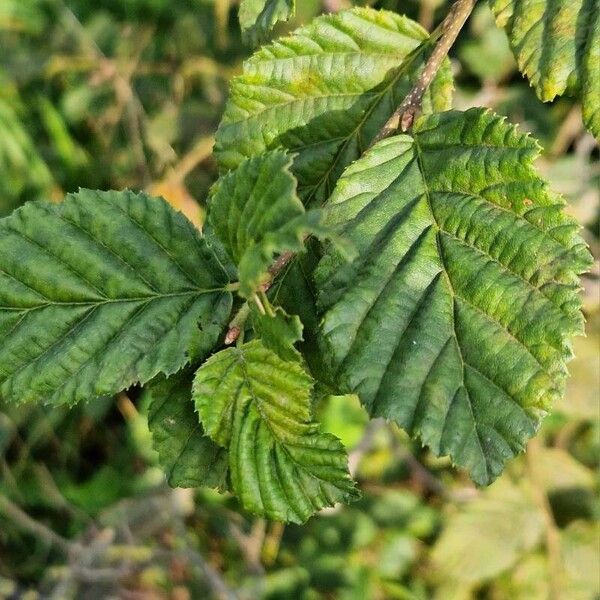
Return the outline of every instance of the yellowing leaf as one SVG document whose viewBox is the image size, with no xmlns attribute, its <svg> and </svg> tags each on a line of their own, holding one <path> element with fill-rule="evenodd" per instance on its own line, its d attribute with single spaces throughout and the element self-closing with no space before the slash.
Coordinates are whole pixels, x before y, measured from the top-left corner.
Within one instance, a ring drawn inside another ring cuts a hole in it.
<svg viewBox="0 0 600 600">
<path fill-rule="evenodd" d="M 531 166 L 538 152 L 537 143 L 489 112 L 477 108 L 463 113 L 454 111 L 422 117 L 415 124 L 413 133 L 384 140 L 345 171 L 327 208 L 327 223 L 356 246 L 360 257 L 350 264 L 329 249 L 316 272 L 322 316 L 322 331 L 332 358 L 333 378 L 345 393 L 357 393 L 371 415 L 392 419 L 439 454 L 448 455 L 478 483 L 489 484 L 535 432 L 543 415 L 563 392 L 571 337 L 583 331 L 578 275 L 589 266 L 591 257 L 578 233 L 578 224 L 564 214 L 562 199 L 552 194 Z"/>
<path fill-rule="evenodd" d="M 427 46 L 413 52 L 429 36 L 421 26 L 407 18 L 388 11 L 357 8 L 313 19 L 311 23 L 259 50 L 245 63 L 243 74 L 233 79 L 225 113 L 216 136 L 215 154 L 221 167 L 233 170 L 246 158 L 262 154 L 265 150 L 283 147 L 296 155 L 293 170 L 299 182 L 299 194 L 305 204 L 325 201 L 343 169 L 360 156 L 395 109 L 399 99 L 406 95 L 414 83 L 431 48 Z M 449 107 L 452 85 L 449 63 L 445 62 L 425 96 L 424 111 L 443 110 Z"/>
<path fill-rule="evenodd" d="M 526 74 L 540 99 L 544 101 L 551 101 L 558 95 L 577 92 L 582 101 L 584 121 L 594 136 L 600 140 L 600 3 L 596 0 L 489 0 L 499 25 L 505 28 L 520 69 Z"/>
<path fill-rule="evenodd" d="M 193 396 L 205 430 L 214 441 L 228 449 L 232 488 L 247 510 L 274 520 L 302 523 L 321 508 L 355 498 L 357 493 L 347 470 L 347 455 L 341 442 L 331 434 L 320 432 L 317 423 L 312 420 L 311 397 L 313 381 L 298 362 L 286 362 L 256 339 L 238 348 L 230 348 L 214 355 L 197 371 L 193 388 Z"/>
</svg>

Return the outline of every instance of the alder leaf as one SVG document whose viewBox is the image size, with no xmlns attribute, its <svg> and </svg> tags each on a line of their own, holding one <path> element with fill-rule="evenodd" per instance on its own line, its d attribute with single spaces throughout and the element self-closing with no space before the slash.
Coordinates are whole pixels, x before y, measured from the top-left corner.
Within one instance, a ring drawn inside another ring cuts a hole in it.
<svg viewBox="0 0 600 600">
<path fill-rule="evenodd" d="M 321 211 L 315 210 L 306 211 L 296 192 L 296 181 L 289 169 L 292 160 L 283 151 L 274 151 L 245 161 L 235 170 L 220 179 L 210 203 L 209 221 L 233 261 L 237 264 L 241 295 L 248 297 L 258 290 L 269 278 L 268 271 L 276 256 L 288 251 L 299 252 L 304 249 L 304 239 L 308 234 L 325 235 L 326 231 L 320 224 L 323 215 Z"/>
<path fill-rule="evenodd" d="M 189 372 L 182 372 L 169 377 L 159 376 L 146 388 L 151 399 L 148 416 L 148 423 L 153 439 L 153 445 L 159 456 L 159 460 L 167 476 L 167 481 L 171 487 L 197 487 L 204 486 L 216 488 L 225 488 L 227 473 L 227 452 L 205 435 L 192 401 L 192 390 L 193 374 Z"/>
<path fill-rule="evenodd" d="M 400 135 L 383 141 L 345 171 L 329 205 L 327 223 L 354 242 L 360 257 L 348 264 L 329 250 L 316 271 L 324 336 L 333 361 L 334 378 L 345 393 L 357 393 L 371 414 L 392 419 L 409 432 L 417 435 L 437 454 L 449 455 L 457 465 L 467 468 L 475 482 L 488 485 L 502 470 L 506 461 L 521 451 L 554 399 L 562 395 L 570 349 L 569 337 L 583 332 L 578 275 L 590 266 L 591 256 L 578 234 L 578 224 L 564 214 L 563 200 L 550 192 L 531 165 L 539 150 L 535 141 L 484 109 L 453 111 L 423 117 L 416 122 L 412 135 Z"/>
<path fill-rule="evenodd" d="M 302 341 L 303 323 L 297 315 L 289 315 L 280 307 L 266 307 L 268 312 L 264 314 L 260 312 L 255 303 L 251 304 L 251 315 L 253 330 L 265 346 L 275 352 L 284 360 L 293 361 L 298 359 L 300 355 L 298 351 L 294 347 L 296 343 Z"/>
<path fill-rule="evenodd" d="M 243 74 L 233 79 L 224 117 L 217 133 L 215 151 L 220 167 L 233 170 L 246 158 L 259 155 L 266 150 L 281 146 L 296 154 L 293 171 L 299 182 L 299 194 L 305 204 L 324 202 L 345 167 L 360 156 L 415 82 L 431 47 L 427 44 L 412 53 L 429 36 L 421 26 L 409 19 L 391 12 L 360 8 L 319 17 L 293 34 L 260 49 L 245 63 Z M 424 112 L 449 109 L 452 87 L 450 65 L 446 60 L 425 96 Z"/>
<path fill-rule="evenodd" d="M 251 43 L 255 45 L 265 40 L 268 33 L 275 25 L 278 21 L 286 21 L 295 14 L 295 0 L 241 0 L 239 11 L 239 19 L 244 37 Z"/>
<path fill-rule="evenodd" d="M 313 381 L 298 362 L 285 362 L 257 339 L 238 348 L 229 348 L 214 355 L 197 371 L 193 388 L 193 397 L 205 430 L 215 442 L 228 449 L 232 488 L 247 510 L 274 520 L 302 523 L 321 508 L 356 498 L 357 492 L 347 470 L 347 455 L 341 442 L 331 434 L 320 432 L 318 424 L 312 420 L 311 399 Z"/>
<path fill-rule="evenodd" d="M 495 14 L 497 24 L 505 29 L 520 70 L 527 76 L 541 101 L 552 101 L 557 95 L 578 93 L 582 102 L 584 122 L 595 137 L 600 139 L 600 5 L 597 0 L 489 0 Z"/>
<path fill-rule="evenodd" d="M 137 382 L 147 382 L 159 373 L 172 374 L 188 362 L 190 350 L 198 351 L 206 342 L 198 328 L 209 330 L 211 336 L 226 323 L 232 300 L 227 288 L 228 277 L 211 249 L 191 223 L 162 200 L 131 192 L 102 192 L 83 190 L 59 204 L 43 202 L 27 204 L 0 222 L 0 396 L 9 401 L 39 401 L 56 404 L 71 403 L 117 392 Z"/>
</svg>

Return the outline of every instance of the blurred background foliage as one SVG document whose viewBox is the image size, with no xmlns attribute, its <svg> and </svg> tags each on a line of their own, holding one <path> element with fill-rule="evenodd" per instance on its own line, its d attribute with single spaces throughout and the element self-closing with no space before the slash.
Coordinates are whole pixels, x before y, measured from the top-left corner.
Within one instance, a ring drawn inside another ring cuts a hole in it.
<svg viewBox="0 0 600 600">
<path fill-rule="evenodd" d="M 165 485 L 145 424 L 146 397 L 137 390 L 67 410 L 0 405 L 0 598 L 248 599 L 433 600 L 597 600 L 600 596 L 598 473 L 600 449 L 600 274 L 597 261 L 592 273 L 583 279 L 588 336 L 577 340 L 568 391 L 524 456 L 512 462 L 506 474 L 488 489 L 478 490 L 445 460 L 435 458 L 395 428 L 377 420 L 370 423 L 354 398 L 332 398 L 319 408 L 325 428 L 340 436 L 351 452 L 351 464 L 365 495 L 350 507 L 327 510 L 302 527 L 274 524 L 242 514 L 232 497 L 204 490 L 171 490 Z M 77 187 L 146 189 L 163 196 L 200 226 L 207 192 L 218 173 L 211 155 L 214 133 L 226 99 L 228 82 L 251 51 L 241 43 L 233 0 L 0 0 L 0 217 L 26 201 L 44 198 L 57 201 Z M 517 72 L 503 32 L 496 28 L 485 2 L 479 5 L 453 51 L 457 84 L 455 107 L 487 105 L 533 133 L 546 148 L 538 168 L 567 199 L 596 257 L 599 253 L 600 160 L 597 142 L 581 127 L 580 107 L 567 97 L 543 106 Z M 384 0 L 376 2 L 300 0 L 295 26 L 319 13 L 364 3 L 405 13 L 431 29 L 449 9 L 445 0 Z"/>
</svg>

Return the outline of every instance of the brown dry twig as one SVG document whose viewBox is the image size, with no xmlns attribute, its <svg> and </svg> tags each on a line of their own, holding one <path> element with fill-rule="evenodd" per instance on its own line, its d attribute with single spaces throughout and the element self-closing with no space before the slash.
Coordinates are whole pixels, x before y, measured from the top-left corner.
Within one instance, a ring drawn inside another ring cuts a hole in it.
<svg viewBox="0 0 600 600">
<path fill-rule="evenodd" d="M 371 143 L 371 147 L 383 139 L 397 132 L 398 128 L 404 132 L 411 128 L 414 121 L 421 108 L 423 97 L 425 93 L 454 43 L 475 5 L 477 0 L 457 0 L 440 26 L 431 36 L 434 40 L 439 35 L 439 40 L 434 49 L 416 83 Z"/>
</svg>

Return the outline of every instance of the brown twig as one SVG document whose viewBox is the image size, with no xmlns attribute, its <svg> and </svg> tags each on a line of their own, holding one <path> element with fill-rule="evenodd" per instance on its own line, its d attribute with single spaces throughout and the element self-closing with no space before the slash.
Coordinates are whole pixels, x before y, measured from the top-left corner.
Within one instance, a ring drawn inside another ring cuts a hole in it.
<svg viewBox="0 0 600 600">
<path fill-rule="evenodd" d="M 471 13 L 477 0 L 457 0 L 442 23 L 431 36 L 432 39 L 440 38 L 415 85 L 375 138 L 371 145 L 398 131 L 396 121 L 400 121 L 401 131 L 406 131 L 412 124 L 417 113 L 420 109 L 423 96 L 455 41 L 464 24 Z M 230 345 L 238 340 L 249 312 L 249 306 L 247 301 L 238 311 L 231 322 L 225 338 L 225 344 Z M 269 278 L 262 288 L 265 292 L 270 288 L 276 278 L 294 258 L 295 254 L 287 251 L 278 258 L 269 270 Z"/>
<path fill-rule="evenodd" d="M 237 341 L 241 334 L 246 320 L 249 315 L 250 306 L 247 300 L 241 307 L 235 315 L 229 325 L 228 331 L 224 340 L 225 345 L 231 345 Z M 276 278 L 289 264 L 296 255 L 292 252 L 286 252 L 281 254 L 269 269 L 269 279 L 263 285 L 261 291 L 265 292 L 269 290 Z"/>
<path fill-rule="evenodd" d="M 194 145 L 192 149 L 179 160 L 178 164 L 174 166 L 166 178 L 167 182 L 182 183 L 189 174 L 192 171 L 202 162 L 211 156 L 215 141 L 213 136 L 206 136 L 199 139 Z"/>
<path fill-rule="evenodd" d="M 371 143 L 371 147 L 383 139 L 397 132 L 398 128 L 405 133 L 411 126 L 420 109 L 425 92 L 428 88 L 473 9 L 477 0 L 457 0 L 440 26 L 431 36 L 434 39 L 440 37 L 417 82 Z"/>
<path fill-rule="evenodd" d="M 419 12 L 418 21 L 426 30 L 430 30 L 433 24 L 435 10 L 437 6 L 437 0 L 421 0 Z"/>
<path fill-rule="evenodd" d="M 142 52 L 152 39 L 152 31 L 146 31 L 142 43 L 138 45 L 137 55 L 134 59 L 128 74 L 122 74 L 118 68 L 116 62 L 108 57 L 88 32 L 75 14 L 64 0 L 55 0 L 55 3 L 66 26 L 70 28 L 83 49 L 105 69 L 113 80 L 117 104 L 114 118 L 118 121 L 124 112 L 126 118 L 124 124 L 132 145 L 132 149 L 136 162 L 136 170 L 146 186 L 150 183 L 151 175 L 144 148 L 144 133 L 146 117 L 144 108 L 133 88 L 131 81 L 141 59 Z"/>
</svg>

